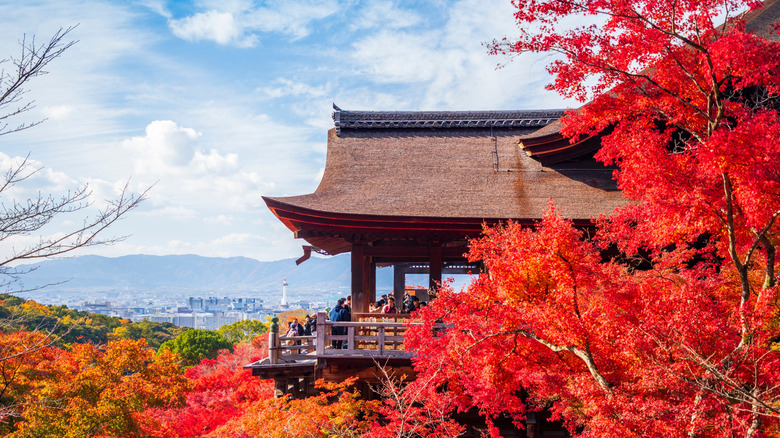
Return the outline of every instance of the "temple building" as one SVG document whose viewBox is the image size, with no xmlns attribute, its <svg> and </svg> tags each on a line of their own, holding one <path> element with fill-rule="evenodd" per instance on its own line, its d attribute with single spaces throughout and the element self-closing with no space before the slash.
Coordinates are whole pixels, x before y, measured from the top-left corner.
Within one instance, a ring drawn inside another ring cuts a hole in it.
<svg viewBox="0 0 780 438">
<path fill-rule="evenodd" d="M 611 211 L 625 202 L 611 177 L 611 170 L 592 159 L 599 140 L 590 139 L 576 144 L 561 143 L 557 131 L 547 134 L 544 128 L 554 124 L 564 113 L 560 110 L 453 112 L 376 112 L 343 110 L 334 105 L 334 127 L 328 133 L 327 161 L 322 181 L 314 193 L 288 197 L 264 197 L 267 206 L 297 237 L 307 241 L 304 250 L 332 255 L 351 252 L 353 309 L 357 312 L 368 312 L 369 303 L 376 300 L 375 271 L 377 266 L 394 265 L 396 277 L 396 303 L 403 293 L 403 276 L 412 264 L 427 266 L 432 289 L 448 274 L 479 268 L 466 264 L 467 241 L 479 236 L 483 228 L 510 219 L 530 225 L 541 217 L 552 202 L 561 214 L 583 227 L 590 227 L 592 217 Z"/>
<path fill-rule="evenodd" d="M 357 375 L 363 385 L 377 384 L 377 376 L 388 368 L 413 377 L 412 352 L 403 351 L 403 335 L 408 315 L 381 315 L 369 313 L 369 304 L 376 300 L 376 269 L 380 266 L 394 266 L 396 303 L 400 303 L 405 289 L 405 273 L 429 273 L 429 290 L 433 292 L 447 274 L 480 270 L 465 258 L 469 240 L 479 237 L 485 227 L 512 220 L 531 227 L 553 204 L 558 212 L 584 230 L 593 228 L 593 219 L 627 203 L 612 178 L 613 170 L 593 159 L 604 133 L 572 142 L 560 134 L 562 110 L 402 112 L 378 111 L 346 111 L 334 105 L 334 127 L 328 131 L 327 161 L 322 181 L 314 193 L 287 197 L 263 197 L 269 209 L 304 244 L 302 262 L 314 251 L 330 255 L 351 253 L 352 321 L 334 324 L 322 312 L 317 315 L 317 335 L 292 339 L 273 331 L 269 334 L 269 357 L 248 366 L 256 376 L 274 380 L 278 392 L 300 397 L 314 392 L 313 380 L 322 378 L 333 382 Z M 780 1 L 767 0 L 762 8 L 746 15 L 746 30 L 773 41 L 780 40 L 776 27 L 780 13 Z M 527 437 L 558 435 L 564 430 L 530 414 L 525 422 Z M 346 328 L 346 334 L 330 331 L 333 326 Z M 543 434 L 544 427 L 554 428 Z"/>
<path fill-rule="evenodd" d="M 595 161 L 593 155 L 598 146 L 598 138 L 571 144 L 557 132 L 557 121 L 563 114 L 562 110 L 450 112 L 387 112 L 345 111 L 334 105 L 334 127 L 328 131 L 327 161 L 322 181 L 314 193 L 288 197 L 264 197 L 267 206 L 296 237 L 305 240 L 303 262 L 312 251 L 332 255 L 351 252 L 351 276 L 352 318 L 348 323 L 333 324 L 324 313 L 317 314 L 317 332 L 314 336 L 290 339 L 273 330 L 269 335 L 269 357 L 248 366 L 256 377 L 274 380 L 277 393 L 301 397 L 315 393 L 314 381 L 318 379 L 335 382 L 357 375 L 359 391 L 369 397 L 385 371 L 414 378 L 410 353 L 402 348 L 408 314 L 382 315 L 369 313 L 369 304 L 377 299 L 375 273 L 378 266 L 394 266 L 396 303 L 402 303 L 406 273 L 428 273 L 431 293 L 450 274 L 480 271 L 480 266 L 469 264 L 465 257 L 469 240 L 480 236 L 484 228 L 512 219 L 532 226 L 552 205 L 581 228 L 591 228 L 593 217 L 610 212 L 626 202 L 612 179 L 612 170 Z M 562 427 L 530 413 L 526 422 L 526 437 L 563 433 Z M 346 334 L 337 335 L 334 326 L 346 327 Z M 462 418 L 467 425 L 476 419 Z"/>
</svg>

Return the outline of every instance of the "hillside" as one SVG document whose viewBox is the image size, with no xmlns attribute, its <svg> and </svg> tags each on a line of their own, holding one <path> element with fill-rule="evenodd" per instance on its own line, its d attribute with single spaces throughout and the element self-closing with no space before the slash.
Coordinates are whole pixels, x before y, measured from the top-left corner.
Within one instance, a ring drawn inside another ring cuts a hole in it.
<svg viewBox="0 0 780 438">
<path fill-rule="evenodd" d="M 243 291 L 250 292 L 279 291 L 285 276 L 289 284 L 288 292 L 300 292 L 326 290 L 335 291 L 347 291 L 350 284 L 350 259 L 348 254 L 325 258 L 312 258 L 296 267 L 294 259 L 265 262 L 243 257 L 223 258 L 214 258 L 191 255 L 170 255 L 164 256 L 134 255 L 112 258 L 91 255 L 64 259 L 50 260 L 35 264 L 18 266 L 17 270 L 32 270 L 23 275 L 24 288 L 31 289 L 48 284 L 56 284 L 48 289 L 69 292 L 104 290 L 167 291 L 187 290 L 192 291 Z M 378 269 L 377 282 L 379 288 L 392 288 L 392 269 Z"/>
</svg>

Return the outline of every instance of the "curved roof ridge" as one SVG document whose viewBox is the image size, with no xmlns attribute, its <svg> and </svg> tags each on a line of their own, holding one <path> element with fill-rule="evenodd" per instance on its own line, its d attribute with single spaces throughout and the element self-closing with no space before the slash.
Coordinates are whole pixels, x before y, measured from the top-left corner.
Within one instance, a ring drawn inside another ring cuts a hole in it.
<svg viewBox="0 0 780 438">
<path fill-rule="evenodd" d="M 564 115 L 565 110 L 561 109 L 539 110 L 496 110 L 474 111 L 345 111 L 334 104 L 333 120 L 338 134 L 344 129 L 424 129 L 437 128 L 441 129 L 476 128 L 539 128 L 547 125 L 557 120 Z"/>
</svg>

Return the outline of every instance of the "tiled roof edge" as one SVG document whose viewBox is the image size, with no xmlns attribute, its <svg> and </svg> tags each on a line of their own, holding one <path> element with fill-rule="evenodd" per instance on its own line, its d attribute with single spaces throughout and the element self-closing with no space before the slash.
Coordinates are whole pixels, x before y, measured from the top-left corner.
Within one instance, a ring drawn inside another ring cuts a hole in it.
<svg viewBox="0 0 780 438">
<path fill-rule="evenodd" d="M 435 128 L 439 129 L 478 128 L 530 128 L 546 126 L 564 115 L 565 110 L 532 110 L 510 111 L 422 111 L 418 112 L 408 111 L 345 111 L 334 104 L 333 120 L 338 134 L 345 129 L 422 129 Z"/>
</svg>

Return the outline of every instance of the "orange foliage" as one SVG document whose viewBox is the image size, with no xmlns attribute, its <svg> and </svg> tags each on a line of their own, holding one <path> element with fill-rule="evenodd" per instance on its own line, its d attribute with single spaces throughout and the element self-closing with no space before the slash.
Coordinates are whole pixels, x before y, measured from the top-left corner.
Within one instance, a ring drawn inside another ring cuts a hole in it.
<svg viewBox="0 0 780 438">
<path fill-rule="evenodd" d="M 25 406 L 25 396 L 39 380 L 46 377 L 46 369 L 56 357 L 56 352 L 50 345 L 51 339 L 42 333 L 20 331 L 12 333 L 0 333 L 0 423 L 0 432 L 14 429 L 11 423 L 14 417 L 18 416 Z"/>
<path fill-rule="evenodd" d="M 17 430 L 9 436 L 64 437 L 115 436 L 129 437 L 143 436 L 142 430 L 153 422 L 143 411 L 148 407 L 178 406 L 183 402 L 183 394 L 190 384 L 182 375 L 176 356 L 166 352 L 157 355 L 147 347 L 145 340 L 121 340 L 109 343 L 105 348 L 87 344 L 75 345 L 72 351 L 56 350 L 56 359 L 45 365 L 47 377 L 33 382 L 34 386 L 26 395 L 26 403 Z"/>
<path fill-rule="evenodd" d="M 321 381 L 317 381 L 317 387 L 324 391 L 320 395 L 299 399 L 280 398 L 257 401 L 246 408 L 246 414 L 231 421 L 220 427 L 208 436 L 212 438 L 228 438 L 243 437 L 248 438 L 325 437 L 329 436 L 356 437 L 368 432 L 370 426 L 376 419 L 376 411 L 382 403 L 378 401 L 368 401 L 360 399 L 360 392 L 349 389 L 356 379 L 352 378 L 340 384 L 328 384 Z"/>
</svg>

